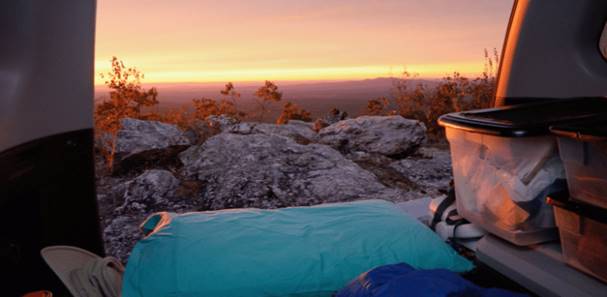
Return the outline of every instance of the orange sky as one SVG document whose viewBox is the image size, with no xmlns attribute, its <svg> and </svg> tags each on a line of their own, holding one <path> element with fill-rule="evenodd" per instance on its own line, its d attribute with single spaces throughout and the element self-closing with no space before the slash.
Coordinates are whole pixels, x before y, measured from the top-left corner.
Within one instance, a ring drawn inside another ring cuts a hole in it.
<svg viewBox="0 0 607 297">
<path fill-rule="evenodd" d="M 456 70 L 468 74 L 482 72 L 483 48 L 500 48 L 512 4 L 512 0 L 462 0 L 458 1 L 436 0 L 300 0 L 231 0 L 211 1 L 189 0 L 98 0 L 96 54 L 96 73 L 106 71 L 112 55 L 122 58 L 127 65 L 137 67 L 145 73 L 145 82 L 224 82 L 228 81 L 357 79 L 396 75 L 406 66 L 408 71 L 417 72 L 423 77 L 439 77 Z M 96 83 L 103 83 L 97 76 Z"/>
</svg>

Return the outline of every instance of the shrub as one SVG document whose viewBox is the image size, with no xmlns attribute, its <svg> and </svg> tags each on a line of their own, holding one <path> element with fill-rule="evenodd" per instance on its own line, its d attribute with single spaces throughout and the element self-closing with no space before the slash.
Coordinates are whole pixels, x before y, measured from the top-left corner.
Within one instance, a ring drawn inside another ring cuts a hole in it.
<svg viewBox="0 0 607 297">
<path fill-rule="evenodd" d="M 311 113 L 303 109 L 295 104 L 291 102 L 287 102 L 284 106 L 281 114 L 277 120 L 276 119 L 276 124 L 286 124 L 290 120 L 299 120 L 308 122 L 312 121 Z"/>
<path fill-rule="evenodd" d="M 240 120 L 241 119 L 243 119 L 246 115 L 247 114 L 243 112 L 238 110 L 237 105 L 237 99 L 240 99 L 241 95 L 240 93 L 236 91 L 233 82 L 229 82 L 225 85 L 224 89 L 220 91 L 220 94 L 224 96 L 224 100 L 226 100 L 226 102 L 230 102 L 233 107 L 235 113 L 230 115 Z"/>
<path fill-rule="evenodd" d="M 239 99 L 241 95 L 235 89 L 234 84 L 230 82 L 225 85 L 224 90 L 220 90 L 220 94 L 225 98 L 218 100 L 211 98 L 203 97 L 199 99 L 192 99 L 195 111 L 194 112 L 194 118 L 197 119 L 204 120 L 211 115 L 225 115 L 237 119 L 241 119 L 247 115 L 245 113 L 237 109 L 237 99 Z"/>
<path fill-rule="evenodd" d="M 238 117 L 239 113 L 233 103 L 227 100 L 217 100 L 210 98 L 203 97 L 199 99 L 193 99 L 194 108 L 195 108 L 194 114 L 194 118 L 202 120 L 206 119 L 209 115 L 226 115 L 232 117 Z"/>
<path fill-rule="evenodd" d="M 389 104 L 389 102 L 387 98 L 383 97 L 379 97 L 375 99 L 373 99 L 368 101 L 367 104 L 365 111 L 363 111 L 363 114 L 368 115 L 385 115 L 388 113 L 387 108 Z"/>
<path fill-rule="evenodd" d="M 444 132 L 437 122 L 439 117 L 446 113 L 493 107 L 496 86 L 495 67 L 500 60 L 496 49 L 493 49 L 493 56 L 489 56 L 488 50 L 484 51 L 485 68 L 481 76 L 471 80 L 457 72 L 445 77 L 432 89 L 420 83 L 411 88 L 411 78 L 418 76 L 404 71 L 402 78 L 394 81 L 393 93 L 394 103 L 396 107 L 395 113 L 399 114 L 404 117 L 419 120 L 425 124 L 429 135 L 436 140 L 443 138 Z M 383 110 L 388 104 L 375 99 L 369 101 L 367 108 L 385 114 Z"/>
<path fill-rule="evenodd" d="M 269 110 L 270 104 L 281 101 L 282 97 L 282 92 L 278 92 L 278 86 L 270 81 L 265 81 L 264 86 L 260 87 L 254 94 L 257 99 L 256 101 L 258 106 L 258 120 L 263 121 L 265 115 Z"/>
<path fill-rule="evenodd" d="M 182 130 L 187 130 L 191 126 L 193 119 L 193 115 L 191 111 L 185 106 L 180 106 L 182 107 L 170 109 L 161 114 L 159 114 L 157 120 L 163 122 L 175 125 Z"/>
<path fill-rule="evenodd" d="M 428 122 L 427 117 L 428 102 L 429 98 L 427 88 L 421 83 L 416 84 L 414 88 L 410 91 L 407 82 L 413 75 L 407 72 L 404 72 L 403 79 L 394 81 L 394 91 L 395 104 L 397 108 L 396 112 L 404 117 L 417 120 L 425 123 Z"/>
</svg>

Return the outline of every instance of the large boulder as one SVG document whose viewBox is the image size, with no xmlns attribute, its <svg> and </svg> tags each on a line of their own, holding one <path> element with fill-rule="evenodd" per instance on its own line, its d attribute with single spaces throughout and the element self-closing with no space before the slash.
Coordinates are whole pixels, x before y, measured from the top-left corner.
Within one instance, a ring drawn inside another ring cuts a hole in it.
<svg viewBox="0 0 607 297">
<path fill-rule="evenodd" d="M 200 194 L 206 209 L 217 209 L 247 207 L 270 208 L 316 204 L 325 202 L 348 201 L 358 199 L 377 199 L 399 200 L 400 191 L 388 188 L 379 182 L 375 176 L 344 157 L 338 152 L 328 146 L 317 144 L 302 145 L 287 137 L 259 133 L 243 135 L 230 133 L 223 133 L 211 138 L 199 146 L 193 146 L 181 153 L 180 158 L 184 165 L 182 174 L 192 179 L 197 179 L 205 182 L 205 187 Z"/>
<path fill-rule="evenodd" d="M 362 168 L 374 174 L 379 180 L 383 184 L 391 188 L 398 188 L 406 191 L 407 192 L 413 192 L 418 190 L 417 184 L 409 179 L 407 176 L 401 174 L 389 165 L 394 162 L 394 159 L 378 154 L 362 152 L 355 152 L 346 155 L 345 157 L 351 160 L 357 164 Z"/>
<path fill-rule="evenodd" d="M 400 116 L 362 116 L 357 118 L 344 120 L 331 125 L 320 130 L 318 137 L 320 143 L 324 143 L 344 152 L 357 151 L 382 154 L 386 156 L 397 157 L 403 157 L 413 152 L 424 142 L 426 129 L 423 123 L 415 120 L 406 119 Z"/>
<path fill-rule="evenodd" d="M 260 123 L 251 122 L 241 123 L 230 127 L 227 132 L 235 134 L 247 135 L 252 134 L 258 134 L 275 135 L 288 137 L 293 139 L 300 143 L 305 144 L 316 141 L 317 133 L 312 129 L 312 125 L 311 123 L 295 120 L 290 120 L 287 124 L 277 125 L 278 124 Z"/>
<path fill-rule="evenodd" d="M 172 203 L 171 198 L 175 196 L 175 191 L 181 182 L 170 172 L 166 170 L 153 169 L 146 171 L 132 180 L 126 182 L 124 189 L 123 200 L 123 204 L 115 210 L 118 212 L 142 212 L 146 213 L 152 210 L 162 210 Z"/>
<path fill-rule="evenodd" d="M 416 183 L 420 189 L 430 196 L 435 196 L 447 190 L 452 179 L 452 173 L 450 152 L 446 149 L 430 148 L 421 148 L 415 156 L 393 162 L 387 167 L 399 172 L 402 176 L 406 176 L 410 180 Z"/>
<path fill-rule="evenodd" d="M 121 128 L 118 133 L 118 137 L 116 145 L 116 153 L 126 155 L 132 154 L 147 150 L 164 148 L 175 145 L 189 145 L 190 141 L 185 137 L 183 132 L 174 125 L 164 123 L 156 121 L 148 121 L 129 118 L 121 119 Z"/>
</svg>

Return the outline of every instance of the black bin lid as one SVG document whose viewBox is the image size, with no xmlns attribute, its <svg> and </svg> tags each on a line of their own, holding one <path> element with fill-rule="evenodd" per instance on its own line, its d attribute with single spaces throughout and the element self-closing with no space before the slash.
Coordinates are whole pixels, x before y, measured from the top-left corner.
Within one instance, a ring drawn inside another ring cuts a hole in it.
<svg viewBox="0 0 607 297">
<path fill-rule="evenodd" d="M 551 126 L 549 130 L 558 136 L 572 138 L 579 141 L 590 142 L 607 141 L 607 115 L 600 115 L 595 117 L 585 120 Z"/>
<path fill-rule="evenodd" d="M 573 122 L 595 117 L 603 114 L 607 115 L 607 97 L 584 97 L 582 98 L 558 99 L 547 99 L 541 102 L 508 106 L 504 107 L 484 109 L 452 113 L 444 115 L 439 118 L 439 125 L 471 132 L 510 137 L 520 137 L 550 134 L 549 126 Z"/>
</svg>

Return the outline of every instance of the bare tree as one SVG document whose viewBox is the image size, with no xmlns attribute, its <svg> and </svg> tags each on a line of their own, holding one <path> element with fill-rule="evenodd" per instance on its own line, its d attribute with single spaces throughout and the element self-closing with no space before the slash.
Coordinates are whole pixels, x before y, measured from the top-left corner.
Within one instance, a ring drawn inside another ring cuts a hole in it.
<svg viewBox="0 0 607 297">
<path fill-rule="evenodd" d="M 256 91 L 254 95 L 257 97 L 257 102 L 259 111 L 259 115 L 258 120 L 263 121 L 265 115 L 269 110 L 269 105 L 276 102 L 280 102 L 282 98 L 282 92 L 278 91 L 278 86 L 273 83 L 274 82 L 269 81 L 265 81 L 265 84 Z"/>
<path fill-rule="evenodd" d="M 104 155 L 109 169 L 112 170 L 116 148 L 117 136 L 121 126 L 121 119 L 129 117 L 134 118 L 142 118 L 142 108 L 149 107 L 159 104 L 157 99 L 158 93 L 155 88 L 145 89 L 141 86 L 141 81 L 144 77 L 143 73 L 133 67 L 126 67 L 123 62 L 114 56 L 111 61 L 111 70 L 105 74 L 99 74 L 102 78 L 106 79 L 105 83 L 110 90 L 110 98 L 96 105 L 94 116 L 98 139 L 101 143 L 101 149 Z"/>
</svg>

